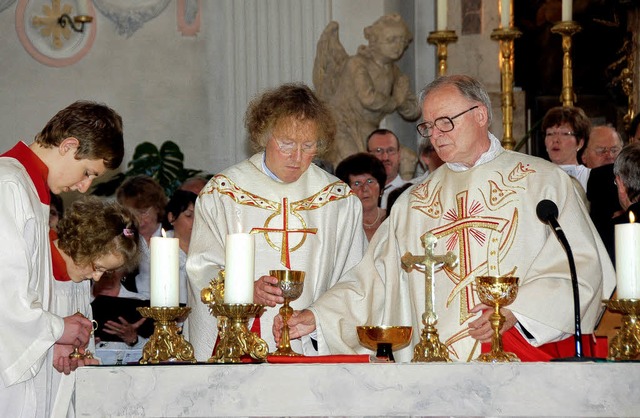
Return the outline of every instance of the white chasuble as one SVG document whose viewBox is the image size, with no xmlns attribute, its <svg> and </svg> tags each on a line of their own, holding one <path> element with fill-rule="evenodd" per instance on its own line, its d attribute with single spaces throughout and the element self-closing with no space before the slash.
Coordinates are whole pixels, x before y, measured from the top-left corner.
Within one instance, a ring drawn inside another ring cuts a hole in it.
<svg viewBox="0 0 640 418">
<path fill-rule="evenodd" d="M 475 277 L 483 275 L 504 275 L 512 272 L 521 279 L 516 300 L 507 308 L 513 311 L 520 325 L 535 337 L 528 341 L 534 346 L 561 340 L 574 335 L 573 300 L 569 266 L 565 252 L 549 227 L 537 219 L 536 206 L 541 199 L 551 199 L 559 208 L 559 222 L 572 246 L 579 282 L 583 333 L 591 333 L 601 309 L 601 299 L 609 297 L 615 284 L 615 273 L 603 245 L 569 176 L 554 164 L 525 154 L 499 149 L 494 158 L 463 171 L 454 171 L 446 164 L 404 194 L 396 202 L 388 219 L 380 226 L 361 262 L 311 307 L 316 317 L 320 354 L 368 352 L 359 345 L 356 330 L 357 325 L 413 325 L 412 344 L 394 354 L 398 361 L 410 361 L 424 325 L 421 317 L 425 310 L 425 276 L 421 271 L 404 272 L 401 267 L 402 254 L 424 255 L 421 238 L 428 231 L 438 237 L 434 254 L 455 253 L 459 260 L 458 266 L 437 271 L 435 275 L 435 309 L 440 340 L 447 345 L 453 361 L 466 361 L 476 341 L 468 335 L 468 323 L 478 316 L 469 310 L 479 302 L 474 286 Z M 481 353 L 478 347 L 472 357 Z"/>
<path fill-rule="evenodd" d="M 251 233 L 255 235 L 255 279 L 269 274 L 269 270 L 278 269 L 302 270 L 306 273 L 302 295 L 290 305 L 295 310 L 304 309 L 340 280 L 341 276 L 360 261 L 366 245 L 366 239 L 362 225 L 362 209 L 360 201 L 345 183 L 312 164 L 298 180 L 292 183 L 276 182 L 262 171 L 263 154 L 259 153 L 213 177 L 201 192 L 196 203 L 195 216 L 187 263 L 189 282 L 188 305 L 192 307 L 186 326 L 189 341 L 193 344 L 197 360 L 204 361 L 210 357 L 217 335 L 217 322 L 200 299 L 200 293 L 225 265 L 225 241 L 227 233 Z M 272 308 L 268 307 L 261 317 L 261 334 L 272 352 L 277 348 L 272 332 L 273 319 L 281 305 Z M 290 342 L 296 352 L 313 353 L 308 337 Z"/>
</svg>

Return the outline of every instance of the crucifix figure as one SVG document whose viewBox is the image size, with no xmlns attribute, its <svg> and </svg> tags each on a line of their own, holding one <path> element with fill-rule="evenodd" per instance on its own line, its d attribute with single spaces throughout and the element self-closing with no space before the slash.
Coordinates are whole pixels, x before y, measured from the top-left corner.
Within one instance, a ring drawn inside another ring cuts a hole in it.
<svg viewBox="0 0 640 418">
<path fill-rule="evenodd" d="M 423 323 L 425 327 L 422 332 L 420 341 L 415 347 L 412 362 L 416 362 L 451 361 L 446 346 L 439 339 L 436 327 L 437 319 L 437 315 L 434 308 L 435 292 L 433 278 L 436 269 L 440 269 L 445 265 L 451 268 L 455 267 L 458 261 L 456 255 L 452 252 L 448 252 L 444 255 L 435 255 L 434 250 L 436 245 L 437 239 L 432 233 L 428 232 L 421 237 L 422 244 L 425 249 L 425 255 L 413 255 L 409 252 L 405 253 L 401 258 L 402 268 L 409 273 L 415 268 L 419 271 L 423 271 L 425 278 L 425 311 L 422 316 Z"/>
</svg>

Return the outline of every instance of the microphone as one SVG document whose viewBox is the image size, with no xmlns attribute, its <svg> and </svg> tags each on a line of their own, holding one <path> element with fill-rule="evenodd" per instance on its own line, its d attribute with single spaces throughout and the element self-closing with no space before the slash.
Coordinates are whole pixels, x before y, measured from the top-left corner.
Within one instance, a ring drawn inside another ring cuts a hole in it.
<svg viewBox="0 0 640 418">
<path fill-rule="evenodd" d="M 542 222 L 547 224 L 553 229 L 554 233 L 567 254 L 570 270 L 571 279 L 573 291 L 575 323 L 574 339 L 575 343 L 575 359 L 570 359 L 579 361 L 584 360 L 588 360 L 583 358 L 580 308 L 580 301 L 578 281 L 574 259 L 570 245 L 564 233 L 557 220 L 559 214 L 557 205 L 551 200 L 544 199 L 539 202 L 536 208 L 536 213 L 538 217 Z"/>
</svg>

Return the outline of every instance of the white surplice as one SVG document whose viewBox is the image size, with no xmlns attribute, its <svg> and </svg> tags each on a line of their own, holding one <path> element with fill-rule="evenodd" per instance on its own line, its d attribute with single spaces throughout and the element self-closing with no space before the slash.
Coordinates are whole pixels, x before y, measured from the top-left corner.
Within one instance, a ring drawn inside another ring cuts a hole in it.
<svg viewBox="0 0 640 418">
<path fill-rule="evenodd" d="M 277 182 L 263 171 L 263 153 L 257 153 L 249 159 L 234 166 L 213 177 L 201 192 L 196 203 L 194 223 L 187 263 L 189 286 L 189 304 L 192 308 L 186 326 L 189 341 L 193 344 L 196 358 L 201 361 L 210 358 L 217 335 L 217 322 L 200 299 L 200 293 L 225 265 L 225 241 L 227 233 L 252 232 L 255 236 L 255 279 L 268 274 L 271 269 L 304 270 L 306 274 L 302 295 L 290 305 L 295 309 L 302 309 L 308 306 L 338 281 L 343 274 L 360 261 L 366 244 L 366 239 L 362 225 L 362 205 L 345 183 L 312 164 L 298 180 L 292 183 Z M 262 335 L 272 352 L 277 348 L 271 331 L 273 318 L 278 312 L 279 306 L 267 309 L 261 318 Z M 313 353 L 309 339 L 305 337 L 302 345 L 299 340 L 292 341 L 292 348 L 298 352 Z M 288 247 L 283 245 L 283 230 L 288 230 Z"/>
<path fill-rule="evenodd" d="M 437 328 L 441 342 L 446 343 L 453 361 L 466 361 L 476 341 L 468 335 L 468 323 L 478 316 L 468 311 L 479 302 L 474 286 L 474 277 L 482 275 L 503 275 L 512 271 L 521 279 L 517 297 L 509 307 L 519 322 L 534 338 L 528 342 L 535 346 L 573 336 L 574 324 L 572 286 L 566 253 L 550 228 L 536 217 L 536 206 L 541 199 L 551 199 L 559 208 L 559 221 L 573 249 L 579 283 L 583 333 L 591 333 L 601 309 L 601 299 L 609 297 L 615 285 L 615 274 L 605 249 L 569 176 L 554 164 L 532 156 L 504 150 L 493 136 L 491 149 L 470 170 L 455 164 L 444 165 L 400 197 L 372 240 L 362 261 L 310 307 L 316 316 L 319 354 L 369 352 L 359 345 L 356 329 L 357 325 L 413 325 L 412 344 L 394 354 L 397 361 L 410 361 L 423 328 L 422 315 L 425 311 L 425 275 L 415 269 L 409 274 L 401 268 L 401 257 L 408 252 L 414 255 L 425 255 L 420 238 L 429 231 L 437 237 L 436 255 L 451 251 L 460 258 L 458 267 L 438 271 L 435 275 L 435 311 L 438 316 Z"/>
<path fill-rule="evenodd" d="M 63 319 L 49 312 L 52 279 L 50 247 L 48 234 L 49 224 L 48 188 L 46 184 L 46 167 L 28 148 L 24 143 L 19 143 L 13 150 L 23 158 L 0 157 L 0 239 L 2 246 L 0 253 L 0 299 L 0 311 L 2 319 L 0 323 L 0 374 L 2 381 L 0 388 L 0 415 L 8 417 L 33 416 L 45 416 L 45 411 L 36 409 L 43 404 L 50 386 L 45 370 L 53 367 L 50 361 L 45 361 L 49 349 L 62 335 L 64 327 Z"/>
</svg>

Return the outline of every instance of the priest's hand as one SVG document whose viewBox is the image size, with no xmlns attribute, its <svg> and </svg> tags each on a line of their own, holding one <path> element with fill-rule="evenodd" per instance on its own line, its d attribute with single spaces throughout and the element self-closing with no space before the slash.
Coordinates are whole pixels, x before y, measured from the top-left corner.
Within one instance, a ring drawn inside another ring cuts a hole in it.
<svg viewBox="0 0 640 418">
<path fill-rule="evenodd" d="M 71 345 L 75 347 L 86 347 L 93 332 L 93 325 L 91 321 L 82 315 L 75 314 L 70 316 L 64 317 L 64 326 L 63 335 L 58 339 L 57 343 Z"/>
<path fill-rule="evenodd" d="M 299 311 L 294 311 L 291 317 L 288 321 L 289 329 L 289 339 L 295 339 L 307 335 L 314 331 L 316 328 L 316 323 L 314 314 L 309 310 L 305 310 Z M 281 315 L 277 315 L 274 319 L 273 328 L 273 332 L 276 342 L 279 343 L 282 335 L 283 321 Z"/>
<path fill-rule="evenodd" d="M 469 311 L 473 313 L 482 312 L 480 317 L 469 323 L 469 335 L 473 338 L 482 342 L 490 342 L 493 334 L 493 331 L 491 326 L 490 317 L 493 312 L 493 308 L 483 304 L 478 304 Z M 505 317 L 505 321 L 500 331 L 501 334 L 513 327 L 517 322 L 515 315 L 510 310 L 503 308 L 500 309 L 501 314 Z"/>
<path fill-rule="evenodd" d="M 59 344 L 55 343 L 53 349 L 53 366 L 58 372 L 63 373 L 68 375 L 72 371 L 76 370 L 82 364 L 82 360 L 75 358 L 69 358 L 69 355 L 73 352 L 75 348 L 73 345 L 63 344 Z"/>
<path fill-rule="evenodd" d="M 284 299 L 282 296 L 282 290 L 276 286 L 278 282 L 278 279 L 272 276 L 262 276 L 254 282 L 254 303 L 256 304 L 274 307 L 278 304 L 284 304 Z"/>
</svg>

